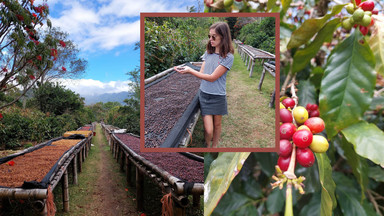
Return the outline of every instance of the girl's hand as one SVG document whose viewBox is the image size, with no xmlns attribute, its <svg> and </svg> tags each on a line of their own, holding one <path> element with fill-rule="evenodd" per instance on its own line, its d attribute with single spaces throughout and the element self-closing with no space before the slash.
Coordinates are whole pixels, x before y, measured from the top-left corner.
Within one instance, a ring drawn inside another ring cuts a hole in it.
<svg viewBox="0 0 384 216">
<path fill-rule="evenodd" d="M 175 66 L 174 69 L 174 70 L 178 72 L 178 73 L 185 74 L 191 71 L 191 68 L 187 66 L 181 66 L 183 67 L 177 66 L 179 67 Z"/>
</svg>

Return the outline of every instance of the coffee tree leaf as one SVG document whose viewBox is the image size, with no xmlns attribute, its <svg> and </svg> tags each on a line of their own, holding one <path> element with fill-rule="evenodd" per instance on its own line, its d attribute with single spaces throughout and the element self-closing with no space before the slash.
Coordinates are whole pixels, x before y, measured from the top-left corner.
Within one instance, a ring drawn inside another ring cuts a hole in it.
<svg viewBox="0 0 384 216">
<path fill-rule="evenodd" d="M 275 188 L 268 197 L 266 202 L 266 206 L 268 210 L 268 212 L 272 214 L 280 212 L 283 208 L 286 200 L 281 198 L 285 196 L 285 189 L 281 190 L 279 188 Z"/>
<path fill-rule="evenodd" d="M 376 167 L 369 167 L 368 172 L 368 176 L 378 182 L 384 182 L 384 168 L 383 168 L 379 166 L 374 166 Z"/>
<path fill-rule="evenodd" d="M 364 192 L 369 182 L 368 175 L 368 165 L 365 158 L 361 158 L 354 150 L 352 145 L 346 140 L 342 138 L 341 138 L 339 143 L 344 152 L 344 157 L 345 155 L 348 164 L 352 169 L 353 174 L 355 175 L 356 179 L 360 185 L 361 188 L 363 193 L 361 195 L 364 200 L 365 196 Z"/>
<path fill-rule="evenodd" d="M 229 152 L 220 153 L 216 160 L 212 162 L 208 175 L 204 184 L 204 215 L 206 216 L 210 215 L 215 208 L 219 202 L 221 198 L 226 192 L 235 176 L 239 173 L 245 161 L 249 157 L 250 152 L 235 152 L 237 153 Z"/>
<path fill-rule="evenodd" d="M 329 140 L 341 130 L 359 121 L 363 116 L 364 112 L 368 109 L 372 99 L 376 78 L 376 74 L 374 71 L 375 60 L 373 54 L 360 31 L 357 30 L 337 46 L 334 49 L 328 58 L 321 84 L 319 100 L 320 104 L 320 113 L 325 123 L 325 127 Z"/>
<path fill-rule="evenodd" d="M 288 42 L 287 48 L 290 49 L 295 48 L 307 43 L 315 34 L 319 32 L 330 18 L 337 14 L 341 12 L 341 11 L 345 5 L 346 4 L 340 4 L 342 5 L 337 5 L 332 8 L 332 12 L 330 14 L 326 14 L 324 17 L 318 18 L 314 18 L 305 20 L 303 24 L 296 30 L 293 33 L 289 43 Z"/>
<path fill-rule="evenodd" d="M 325 24 L 323 28 L 319 31 L 314 40 L 307 46 L 303 49 L 297 50 L 293 58 L 292 73 L 294 74 L 304 69 L 308 64 L 313 57 L 315 57 L 321 47 L 325 41 L 329 41 L 333 38 L 333 33 L 340 22 L 340 20 L 338 19 L 333 19 Z"/>
<path fill-rule="evenodd" d="M 375 56 L 376 61 L 376 65 L 375 70 L 383 76 L 384 76 L 384 18 L 381 16 L 376 16 L 374 15 L 375 22 L 374 27 L 374 31 L 373 31 L 369 41 L 369 44 Z"/>
<path fill-rule="evenodd" d="M 347 128 L 343 129 L 342 132 L 348 142 L 352 143 L 357 154 L 361 156 L 370 160 L 379 165 L 384 166 L 384 141 L 383 143 L 384 137 L 384 132 L 379 129 L 376 125 L 363 121 L 357 123 L 352 125 Z"/>
<path fill-rule="evenodd" d="M 252 199 L 243 194 L 232 191 L 234 190 L 229 190 L 222 198 L 212 213 L 213 216 L 225 216 L 234 214 L 238 210 L 252 202 Z"/>
<path fill-rule="evenodd" d="M 336 185 L 333 179 L 332 178 L 332 167 L 330 163 L 330 161 L 328 157 L 325 153 L 315 153 L 316 158 L 318 166 L 320 178 L 320 183 L 322 188 L 321 193 L 321 202 L 320 215 L 323 216 L 332 216 L 332 210 L 336 207 L 337 203 L 335 195 L 335 191 Z"/>
<path fill-rule="evenodd" d="M 299 99 L 299 105 L 304 107 L 309 103 L 314 104 L 318 102 L 316 101 L 317 95 L 315 87 L 310 81 L 311 80 L 300 80 L 299 83 L 300 84 L 296 87 L 299 89 L 297 93 L 297 95 Z"/>
<path fill-rule="evenodd" d="M 282 0 L 281 2 L 282 6 L 282 10 L 280 12 L 280 18 L 284 17 L 285 14 L 290 6 L 290 5 L 292 1 L 293 0 Z"/>
</svg>

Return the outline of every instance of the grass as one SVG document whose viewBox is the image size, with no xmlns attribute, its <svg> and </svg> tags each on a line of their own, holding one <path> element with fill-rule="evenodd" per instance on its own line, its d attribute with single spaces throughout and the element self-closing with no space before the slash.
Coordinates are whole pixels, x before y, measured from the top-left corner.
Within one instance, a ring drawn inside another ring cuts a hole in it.
<svg viewBox="0 0 384 216">
<path fill-rule="evenodd" d="M 97 199 L 96 193 L 97 195 L 98 189 L 95 185 L 99 180 L 101 170 L 98 168 L 101 163 L 107 163 L 107 161 L 102 161 L 101 151 L 106 151 L 107 160 L 111 161 L 109 168 L 111 171 L 110 179 L 114 181 L 124 189 L 126 182 L 124 173 L 120 172 L 120 168 L 119 164 L 115 162 L 108 145 L 104 145 L 100 142 L 107 143 L 107 141 L 101 130 L 100 124 L 96 128 L 96 133 L 100 135 L 102 134 L 102 139 L 97 139 L 96 135 L 92 140 L 92 144 L 94 144 L 89 152 L 89 155 L 83 163 L 82 172 L 78 174 L 78 185 L 72 185 L 72 175 L 69 173 L 70 212 L 66 213 L 63 212 L 62 200 L 61 183 L 55 188 L 54 192 L 57 211 L 56 215 L 62 216 L 71 215 L 89 215 L 96 210 L 94 210 L 102 201 Z M 134 195 L 131 191 L 133 190 L 128 189 L 127 193 L 130 197 Z M 112 194 L 112 196 L 117 196 L 117 194 Z M 105 198 L 108 198 L 107 194 Z"/>
<path fill-rule="evenodd" d="M 239 54 L 235 52 L 234 64 L 227 76 L 227 89 L 228 111 L 228 115 L 223 117 L 221 142 L 218 147 L 241 148 L 263 148 L 275 146 L 275 110 L 268 107 L 271 95 L 275 87 L 275 81 L 274 77 L 267 73 L 264 79 L 261 92 L 257 88 L 261 76 L 262 70 L 261 62 L 257 60 L 254 68 L 252 77 L 249 77 L 249 72 L 246 67 Z M 200 117 L 193 135 L 194 147 L 205 147 L 204 140 L 203 123 Z M 201 144 L 196 143 L 201 141 Z"/>
</svg>

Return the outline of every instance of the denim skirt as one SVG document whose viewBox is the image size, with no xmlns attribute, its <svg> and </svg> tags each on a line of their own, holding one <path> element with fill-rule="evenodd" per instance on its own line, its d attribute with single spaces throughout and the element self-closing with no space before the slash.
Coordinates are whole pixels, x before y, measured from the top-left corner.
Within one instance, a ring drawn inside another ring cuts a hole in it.
<svg viewBox="0 0 384 216">
<path fill-rule="evenodd" d="M 217 95 L 209 94 L 205 93 L 200 90 L 199 95 L 199 100 L 201 112 L 202 115 L 227 115 L 228 111 L 227 110 L 227 104 L 226 95 Z"/>
</svg>

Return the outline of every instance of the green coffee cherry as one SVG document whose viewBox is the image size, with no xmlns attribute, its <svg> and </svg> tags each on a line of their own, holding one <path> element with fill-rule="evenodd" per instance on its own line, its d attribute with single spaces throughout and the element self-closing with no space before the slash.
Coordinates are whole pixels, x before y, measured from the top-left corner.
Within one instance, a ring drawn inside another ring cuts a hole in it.
<svg viewBox="0 0 384 216">
<path fill-rule="evenodd" d="M 349 14 L 353 14 L 355 10 L 354 9 L 354 5 L 351 3 L 350 3 L 346 5 L 346 9 Z"/>
<path fill-rule="evenodd" d="M 224 7 L 226 7 L 226 8 L 231 6 L 233 4 L 234 0 L 224 0 Z"/>
<path fill-rule="evenodd" d="M 372 12 L 370 11 L 365 11 L 365 13 L 364 11 L 365 15 L 371 16 L 372 14 Z"/>
<path fill-rule="evenodd" d="M 364 14 L 365 15 L 363 10 L 360 8 L 358 8 L 353 14 L 353 18 L 354 22 L 360 22 L 363 18 Z"/>
<path fill-rule="evenodd" d="M 370 25 L 371 21 L 371 17 L 367 15 L 364 15 L 362 21 L 361 20 L 361 25 L 365 26 L 366 27 Z"/>
<path fill-rule="evenodd" d="M 342 22 L 342 27 L 347 30 L 351 30 L 353 25 L 351 22 L 352 21 L 348 18 L 346 19 Z"/>
</svg>

